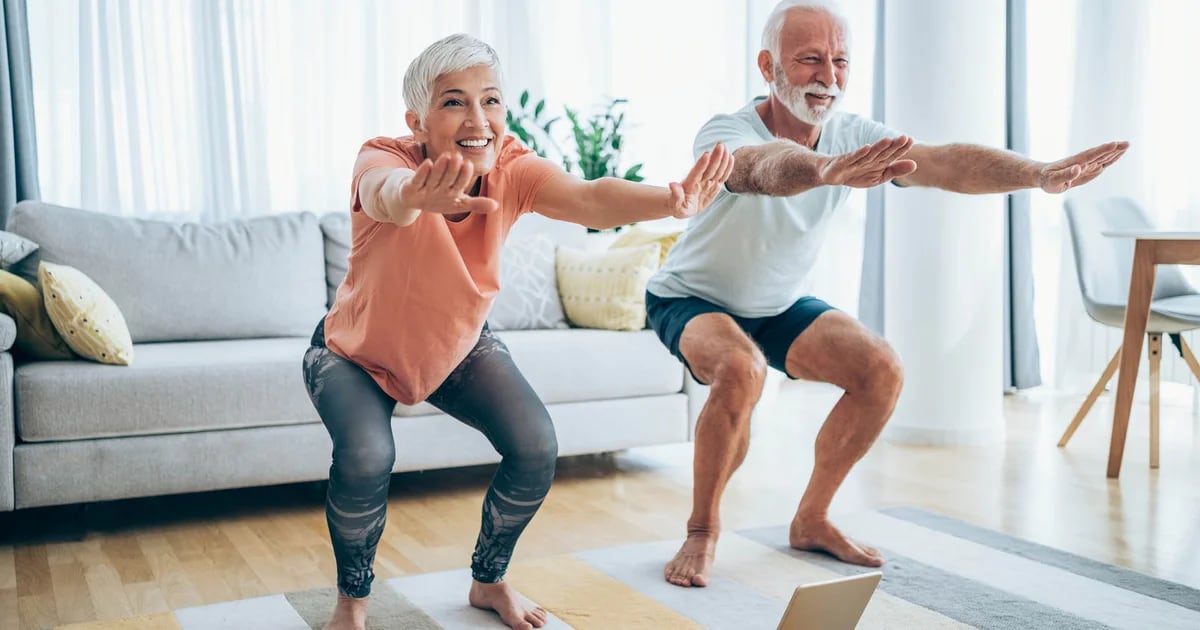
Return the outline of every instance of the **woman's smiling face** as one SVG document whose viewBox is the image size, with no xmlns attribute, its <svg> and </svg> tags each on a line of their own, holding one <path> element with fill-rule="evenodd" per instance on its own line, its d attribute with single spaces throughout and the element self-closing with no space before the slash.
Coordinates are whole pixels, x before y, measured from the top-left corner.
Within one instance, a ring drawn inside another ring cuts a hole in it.
<svg viewBox="0 0 1200 630">
<path fill-rule="evenodd" d="M 428 112 L 423 122 L 417 122 L 415 113 L 409 112 L 408 121 L 416 139 L 425 146 L 427 157 L 433 161 L 442 155 L 459 154 L 473 165 L 475 176 L 485 175 L 495 164 L 505 132 L 506 109 L 497 75 L 490 66 L 478 65 L 461 71 L 446 73 L 436 78 Z"/>
</svg>

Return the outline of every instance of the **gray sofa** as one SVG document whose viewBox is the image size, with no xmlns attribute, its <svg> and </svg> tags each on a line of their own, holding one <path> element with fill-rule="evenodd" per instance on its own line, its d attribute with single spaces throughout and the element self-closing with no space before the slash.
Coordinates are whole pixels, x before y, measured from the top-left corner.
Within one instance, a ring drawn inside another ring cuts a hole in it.
<svg viewBox="0 0 1200 630">
<path fill-rule="evenodd" d="M 139 220 L 25 201 L 12 210 L 6 229 L 38 243 L 39 250 L 10 270 L 33 280 L 39 259 L 74 266 L 93 278 L 120 305 L 135 344 L 133 365 L 121 368 L 82 360 L 15 364 L 9 352 L 15 328 L 0 315 L 0 495 L 0 511 L 157 495 L 326 479 L 330 457 L 330 442 L 307 397 L 301 376 L 301 359 L 314 328 L 344 272 L 349 240 L 348 215 L 299 213 L 208 225 Z M 526 377 L 547 405 L 557 426 L 561 455 L 609 452 L 640 446 L 689 441 L 705 393 L 648 330 L 625 332 L 573 329 L 500 331 Z M 481 435 L 425 404 L 397 407 L 394 420 L 398 472 L 489 463 L 499 459 Z M 558 224 L 549 231 L 582 236 L 582 228 Z"/>
</svg>

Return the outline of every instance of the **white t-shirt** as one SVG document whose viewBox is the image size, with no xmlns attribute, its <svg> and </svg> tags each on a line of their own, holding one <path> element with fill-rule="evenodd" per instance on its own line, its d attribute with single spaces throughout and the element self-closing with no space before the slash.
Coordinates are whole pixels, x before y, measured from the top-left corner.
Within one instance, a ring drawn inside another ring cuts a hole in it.
<svg viewBox="0 0 1200 630">
<path fill-rule="evenodd" d="M 815 263 L 832 213 L 843 204 L 851 189 L 844 186 L 821 186 L 790 197 L 732 193 L 723 187 L 711 205 L 691 220 L 660 270 L 649 282 L 648 291 L 660 297 L 700 297 L 742 317 L 769 317 L 783 312 L 810 290 L 809 274 Z M 758 97 L 734 114 L 713 116 L 699 131 L 693 150 L 697 157 L 720 141 L 732 152 L 740 148 L 775 141 L 754 107 L 766 97 Z M 815 151 L 829 155 L 843 154 L 899 133 L 865 117 L 835 111 L 822 127 Z"/>
</svg>

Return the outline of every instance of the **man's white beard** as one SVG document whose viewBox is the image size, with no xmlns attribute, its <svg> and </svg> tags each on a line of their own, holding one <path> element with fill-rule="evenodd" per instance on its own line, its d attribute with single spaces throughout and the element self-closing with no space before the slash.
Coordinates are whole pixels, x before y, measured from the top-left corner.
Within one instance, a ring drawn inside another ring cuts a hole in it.
<svg viewBox="0 0 1200 630">
<path fill-rule="evenodd" d="M 773 89 L 777 98 L 781 101 L 796 118 L 810 125 L 816 126 L 825 122 L 839 103 L 842 92 L 836 84 L 826 87 L 818 83 L 812 83 L 802 86 L 793 86 L 788 83 L 781 68 L 777 68 Z M 821 105 L 809 107 L 805 98 L 806 93 L 818 95 L 828 95 L 832 97 L 829 106 Z"/>
</svg>

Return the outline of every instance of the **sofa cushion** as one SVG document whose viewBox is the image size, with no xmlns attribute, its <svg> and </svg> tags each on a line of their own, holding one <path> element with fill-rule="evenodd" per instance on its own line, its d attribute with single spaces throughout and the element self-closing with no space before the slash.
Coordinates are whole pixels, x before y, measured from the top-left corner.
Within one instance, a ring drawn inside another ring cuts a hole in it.
<svg viewBox="0 0 1200 630">
<path fill-rule="evenodd" d="M 0 230 L 0 266 L 6 268 L 19 262 L 31 254 L 38 248 L 37 244 L 19 235 L 6 231 Z"/>
<path fill-rule="evenodd" d="M 6 229 L 37 242 L 39 249 L 11 269 L 34 283 L 39 260 L 73 266 L 89 276 L 109 294 L 123 312 L 134 343 L 172 341 L 307 336 L 325 311 L 324 249 L 321 229 L 314 214 L 296 213 L 213 224 L 184 223 L 128 218 L 34 202 L 22 202 L 13 208 Z"/>
<path fill-rule="evenodd" d="M 530 237 L 508 238 L 502 248 L 500 288 L 488 317 L 488 321 L 493 330 L 519 330 L 564 329 L 568 327 L 557 287 L 555 254 L 557 245 L 544 234 L 536 234 Z"/>
<path fill-rule="evenodd" d="M 71 359 L 76 357 L 59 334 L 48 314 L 43 297 L 36 286 L 27 280 L 10 272 L 0 270 L 0 311 L 15 320 L 15 338 L 13 347 L 19 359 L 32 360 L 57 359 Z"/>
<path fill-rule="evenodd" d="M 684 370 L 681 363 L 669 353 L 651 330 L 633 332 L 575 329 L 565 330 L 499 331 L 495 334 L 505 342 L 519 368 L 544 403 L 549 404 L 613 399 L 674 393 L 682 390 Z M 395 414 L 399 416 L 423 415 L 437 412 L 428 402 L 413 406 L 398 405 Z"/>
<path fill-rule="evenodd" d="M 332 306 L 335 295 L 348 270 L 348 258 L 351 245 L 351 220 L 348 212 L 332 212 L 321 216 L 320 225 L 324 238 L 325 272 L 328 305 Z"/>
<path fill-rule="evenodd" d="M 645 294 L 648 281 L 658 268 L 661 246 L 657 241 L 646 244 L 599 251 L 588 251 L 565 247 L 558 248 L 556 257 L 558 286 L 567 319 L 574 325 L 587 328 L 636 331 L 646 328 L 646 313 Z"/>
<path fill-rule="evenodd" d="M 55 441 L 144 434 L 160 434 L 244 427 L 291 424 L 318 421 L 301 376 L 302 357 L 309 345 L 308 337 L 145 344 L 135 345 L 136 361 L 128 368 L 81 361 L 54 361 L 25 364 L 16 369 L 17 433 L 22 441 Z"/>
<path fill-rule="evenodd" d="M 133 346 L 127 326 L 120 310 L 106 292 L 83 273 L 73 267 L 46 262 L 42 262 L 39 268 L 39 280 L 42 287 L 46 311 L 54 326 L 71 349 L 82 357 L 106 364 L 129 365 L 133 359 Z"/>
<path fill-rule="evenodd" d="M 16 383 L 18 436 L 24 441 L 52 441 L 302 423 L 319 420 L 307 396 L 301 375 L 301 359 L 310 342 L 306 337 L 135 345 L 137 360 L 131 367 L 115 367 L 80 361 L 31 363 L 17 368 Z M 572 329 L 562 330 L 499 332 L 528 381 L 546 404 L 615 399 L 676 393 L 683 389 L 683 368 L 650 331 L 626 332 Z M 431 405 L 424 403 L 414 406 L 397 405 L 395 416 L 411 416 L 437 413 Z"/>
<path fill-rule="evenodd" d="M 657 242 L 660 246 L 660 252 L 658 267 L 663 265 L 670 251 L 677 242 L 683 231 L 662 232 L 650 231 L 639 226 L 635 226 L 622 232 L 609 248 L 615 249 L 638 246 Z"/>
</svg>

